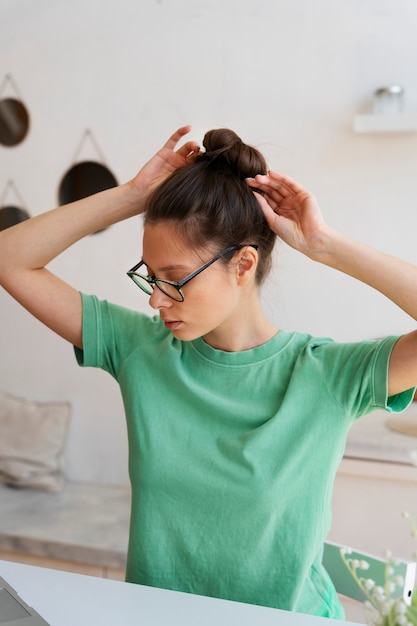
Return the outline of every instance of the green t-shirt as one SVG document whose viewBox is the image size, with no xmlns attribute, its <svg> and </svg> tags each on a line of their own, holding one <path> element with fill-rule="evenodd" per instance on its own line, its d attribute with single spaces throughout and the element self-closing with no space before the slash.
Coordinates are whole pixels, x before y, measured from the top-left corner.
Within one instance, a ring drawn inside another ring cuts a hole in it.
<svg viewBox="0 0 417 626">
<path fill-rule="evenodd" d="M 76 350 L 81 365 L 103 368 L 119 382 L 125 408 L 129 443 L 129 469 L 132 488 L 132 508 L 127 570 L 127 581 L 227 599 L 332 617 L 344 616 L 332 584 L 321 564 L 322 547 L 331 523 L 331 498 L 335 474 L 344 451 L 346 435 L 353 420 L 375 408 L 402 411 L 412 399 L 412 391 L 387 399 L 387 373 L 390 354 L 397 338 L 343 344 L 299 333 L 280 332 L 265 344 L 250 350 L 231 353 L 210 348 L 201 338 L 187 343 L 175 339 L 158 317 L 150 317 L 83 294 L 83 352 Z"/>
</svg>

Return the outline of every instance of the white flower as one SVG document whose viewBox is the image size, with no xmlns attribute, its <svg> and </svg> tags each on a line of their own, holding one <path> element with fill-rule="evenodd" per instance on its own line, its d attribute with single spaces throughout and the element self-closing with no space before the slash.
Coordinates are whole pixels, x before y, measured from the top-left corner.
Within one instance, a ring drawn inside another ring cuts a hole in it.
<svg viewBox="0 0 417 626">
<path fill-rule="evenodd" d="M 364 602 L 364 612 L 367 624 L 371 626 L 381 626 L 383 620 L 379 613 L 369 601 Z"/>
<path fill-rule="evenodd" d="M 400 600 L 397 605 L 396 608 L 397 613 L 400 615 L 405 615 L 407 610 L 407 607 L 404 602 Z"/>
<path fill-rule="evenodd" d="M 385 601 L 385 592 L 383 588 L 379 586 L 378 586 L 374 588 L 374 592 L 373 592 L 375 600 L 380 603 L 381 603 Z"/>
<path fill-rule="evenodd" d="M 384 615 L 388 615 L 390 613 L 391 609 L 391 603 L 387 601 L 383 602 L 380 608 L 380 613 Z"/>
<path fill-rule="evenodd" d="M 404 587 L 404 576 L 396 575 L 395 568 L 399 563 L 399 559 L 394 558 L 391 551 L 386 550 L 385 577 L 384 586 L 378 584 L 371 578 L 362 577 L 358 570 L 367 570 L 371 567 L 368 561 L 345 557 L 353 553 L 349 547 L 343 547 L 340 551 L 344 561 L 353 578 L 368 598 L 363 604 L 366 623 L 370 626 L 412 626 L 417 626 L 417 622 L 415 618 L 415 607 L 408 607 L 404 600 L 391 597 L 398 587 Z M 407 510 L 402 513 L 404 518 L 410 520 L 412 528 L 411 535 L 417 539 L 417 516 L 412 516 Z M 411 557 L 417 560 L 417 549 Z M 417 586 L 412 597 L 417 599 Z"/>
<path fill-rule="evenodd" d="M 359 569 L 364 570 L 368 570 L 370 566 L 368 562 L 363 560 L 362 559 L 359 563 Z"/>
<path fill-rule="evenodd" d="M 375 581 L 372 579 L 366 579 L 363 584 L 364 584 L 364 587 L 368 590 L 372 590 L 375 586 Z"/>
</svg>

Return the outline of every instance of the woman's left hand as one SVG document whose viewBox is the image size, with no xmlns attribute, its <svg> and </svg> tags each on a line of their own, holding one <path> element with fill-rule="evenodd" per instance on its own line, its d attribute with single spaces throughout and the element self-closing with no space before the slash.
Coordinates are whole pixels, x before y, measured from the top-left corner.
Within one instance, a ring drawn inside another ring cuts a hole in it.
<svg viewBox="0 0 417 626">
<path fill-rule="evenodd" d="M 332 229 L 325 224 L 314 196 L 288 177 L 275 172 L 269 172 L 268 175 L 259 175 L 254 178 L 247 179 L 247 183 L 252 189 L 260 191 L 262 195 L 255 194 L 271 229 L 289 245 L 313 259 L 342 272 L 372 287 L 384 295 L 417 321 L 417 267 L 373 249 L 346 236 Z M 392 350 L 389 367 L 388 384 L 388 395 L 394 395 L 417 385 L 417 329 L 401 337 Z"/>
<path fill-rule="evenodd" d="M 247 184 L 255 190 L 259 190 L 262 194 L 255 194 L 271 230 L 289 245 L 299 251 L 309 256 L 313 256 L 320 251 L 322 236 L 326 228 L 322 215 L 314 196 L 289 177 L 271 170 L 267 175 L 260 175 L 246 180 Z"/>
</svg>

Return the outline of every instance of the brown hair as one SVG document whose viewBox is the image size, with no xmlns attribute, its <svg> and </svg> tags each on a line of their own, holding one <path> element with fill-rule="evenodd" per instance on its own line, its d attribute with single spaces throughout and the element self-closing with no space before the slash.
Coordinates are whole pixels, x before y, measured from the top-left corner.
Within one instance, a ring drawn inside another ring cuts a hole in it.
<svg viewBox="0 0 417 626">
<path fill-rule="evenodd" d="M 236 244 L 257 244 L 259 255 L 256 277 L 258 284 L 262 282 L 270 269 L 272 252 L 276 237 L 269 227 L 253 192 L 245 182 L 245 178 L 268 172 L 265 159 L 257 149 L 245 144 L 234 132 L 228 129 L 216 129 L 206 133 L 203 142 L 205 151 L 198 155 L 192 163 L 177 170 L 152 193 L 147 202 L 145 217 L 145 223 L 168 222 L 173 225 L 177 233 L 194 246 L 201 247 L 214 244 L 220 249 Z"/>
</svg>

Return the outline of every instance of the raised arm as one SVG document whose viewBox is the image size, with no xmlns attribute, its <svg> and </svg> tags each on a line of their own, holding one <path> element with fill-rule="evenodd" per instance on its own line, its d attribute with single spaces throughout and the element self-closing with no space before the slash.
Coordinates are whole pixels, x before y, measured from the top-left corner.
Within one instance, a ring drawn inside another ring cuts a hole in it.
<svg viewBox="0 0 417 626">
<path fill-rule="evenodd" d="M 192 141 L 175 150 L 180 139 L 190 131 L 190 126 L 185 126 L 176 131 L 159 151 L 140 171 L 132 181 L 55 209 L 0 232 L 0 284 L 33 315 L 57 333 L 78 347 L 82 348 L 82 321 L 81 298 L 79 292 L 46 269 L 49 262 L 73 244 L 84 237 L 142 212 L 145 200 L 151 189 L 176 169 L 184 165 L 198 153 L 199 147 Z"/>
<path fill-rule="evenodd" d="M 312 259 L 338 270 L 353 277 L 379 291 L 410 315 L 413 319 L 417 320 L 417 267 L 366 246 L 326 226 L 314 196 L 289 177 L 275 172 L 270 172 L 268 176 L 258 176 L 247 181 L 250 187 L 260 190 L 263 195 L 256 194 L 269 225 L 273 231 L 289 245 Z M 417 330 L 403 336 L 397 343 L 391 356 L 389 372 L 389 394 L 393 395 L 417 385 Z"/>
</svg>

